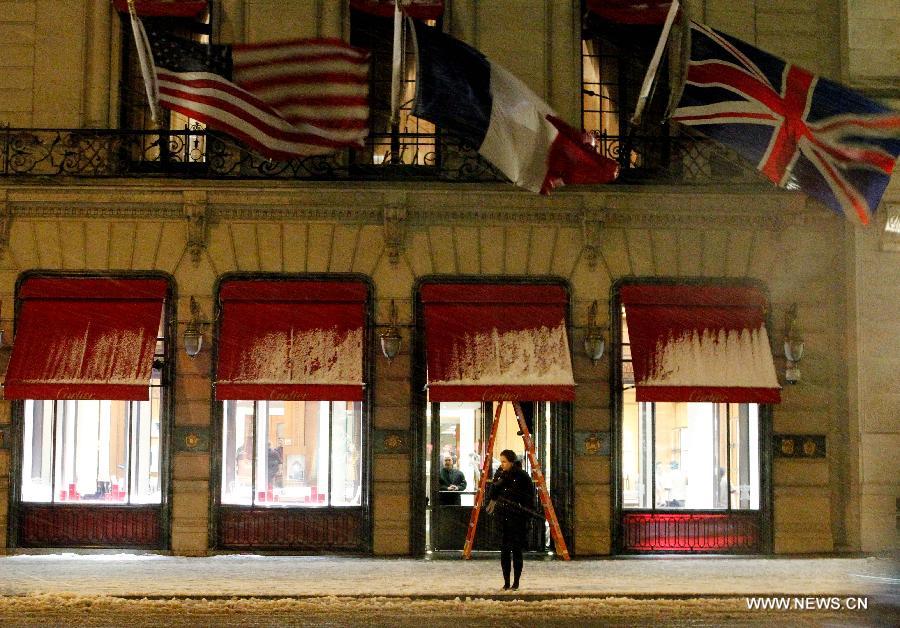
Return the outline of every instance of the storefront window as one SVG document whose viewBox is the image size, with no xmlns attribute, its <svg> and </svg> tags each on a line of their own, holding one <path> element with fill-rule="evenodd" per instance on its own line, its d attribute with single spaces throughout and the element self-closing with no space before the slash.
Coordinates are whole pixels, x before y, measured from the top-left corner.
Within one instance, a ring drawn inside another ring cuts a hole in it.
<svg viewBox="0 0 900 628">
<path fill-rule="evenodd" d="M 759 404 L 748 403 L 637 402 L 627 327 L 623 316 L 623 372 L 622 457 L 622 505 L 625 509 L 734 510 L 759 510 Z"/>
<path fill-rule="evenodd" d="M 362 470 L 361 444 L 362 420 L 362 402 L 296 401 L 236 401 L 223 401 L 224 422 L 221 503 L 238 505 L 315 507 L 326 506 L 357 506 L 361 504 Z"/>
<path fill-rule="evenodd" d="M 161 397 L 159 386 L 151 386 L 150 401 L 87 400 L 25 400 L 24 405 L 24 438 L 22 476 L 22 500 L 26 502 L 109 502 L 135 504 L 157 504 L 161 502 L 160 470 Z"/>
</svg>

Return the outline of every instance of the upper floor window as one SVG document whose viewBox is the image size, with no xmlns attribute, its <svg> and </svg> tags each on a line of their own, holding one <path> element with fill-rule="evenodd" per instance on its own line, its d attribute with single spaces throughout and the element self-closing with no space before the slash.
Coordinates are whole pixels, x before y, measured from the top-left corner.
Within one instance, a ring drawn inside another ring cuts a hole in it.
<svg viewBox="0 0 900 628">
<path fill-rule="evenodd" d="M 630 19 L 631 7 L 625 7 L 623 16 L 621 6 L 629 3 L 614 2 L 610 8 L 602 3 L 587 1 L 584 15 L 582 33 L 582 124 L 584 129 L 595 137 L 605 155 L 618 159 L 624 168 L 646 166 L 650 155 L 659 151 L 657 146 L 658 140 L 647 138 L 666 135 L 666 128 L 658 124 L 665 106 L 662 98 L 653 99 L 649 104 L 653 110 L 644 116 L 644 120 L 653 120 L 655 124 L 646 124 L 636 131 L 629 127 L 649 61 L 660 35 L 661 22 L 668 7 L 647 21 Z M 664 94 L 667 82 L 667 69 L 663 65 L 657 75 L 657 91 Z M 660 23 L 655 22 L 656 17 L 660 17 Z"/>
<path fill-rule="evenodd" d="M 363 11 L 351 10 L 351 25 L 350 44 L 371 51 L 370 110 L 370 134 L 366 148 L 356 157 L 359 164 L 375 164 L 390 163 L 416 165 L 434 165 L 436 157 L 436 128 L 431 122 L 411 115 L 415 95 L 415 76 L 416 66 L 414 34 L 410 32 L 407 21 L 403 20 L 403 51 L 401 67 L 401 85 L 399 115 L 395 124 L 391 120 L 391 100 L 394 24 L 394 19 Z M 431 19 L 424 22 L 431 26 L 437 25 L 439 20 Z"/>
<path fill-rule="evenodd" d="M 120 126 L 127 130 L 169 132 L 164 134 L 148 133 L 132 142 L 132 161 L 193 163 L 206 161 L 206 125 L 179 112 L 163 108 L 158 109 L 161 120 L 153 121 L 127 9 L 122 14 L 123 26 L 123 68 L 120 86 Z M 206 45 L 210 44 L 212 31 L 210 2 L 190 1 L 183 4 L 194 8 L 188 14 L 165 6 L 179 3 L 159 3 L 147 5 L 149 12 L 143 15 L 139 14 L 147 32 L 163 32 Z"/>
</svg>

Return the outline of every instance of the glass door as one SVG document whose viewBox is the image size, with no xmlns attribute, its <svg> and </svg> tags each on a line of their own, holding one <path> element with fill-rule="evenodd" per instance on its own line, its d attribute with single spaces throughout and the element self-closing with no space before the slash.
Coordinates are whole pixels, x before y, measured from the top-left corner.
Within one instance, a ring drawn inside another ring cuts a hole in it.
<svg viewBox="0 0 900 628">
<path fill-rule="evenodd" d="M 429 403 L 427 414 L 425 463 L 426 493 L 426 549 L 430 551 L 461 551 L 463 547 L 481 476 L 485 452 L 496 407 L 496 403 L 466 402 Z M 536 452 L 549 486 L 554 475 L 549 435 L 551 418 L 550 403 L 522 403 L 527 425 L 535 441 Z M 510 448 L 521 459 L 526 472 L 532 472 L 512 404 L 506 402 L 502 410 L 494 445 L 489 482 L 499 467 L 499 453 Z M 495 529 L 493 519 L 482 510 L 474 546 L 475 550 L 495 550 L 499 548 L 499 528 Z M 548 535 L 540 503 L 537 497 L 533 509 L 536 515 L 530 527 L 529 550 L 546 551 Z"/>
</svg>

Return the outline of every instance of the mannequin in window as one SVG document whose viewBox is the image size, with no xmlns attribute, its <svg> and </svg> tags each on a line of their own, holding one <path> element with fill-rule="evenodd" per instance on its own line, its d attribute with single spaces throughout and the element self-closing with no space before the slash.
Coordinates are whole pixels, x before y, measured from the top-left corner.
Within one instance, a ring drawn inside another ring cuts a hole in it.
<svg viewBox="0 0 900 628">
<path fill-rule="evenodd" d="M 274 488 L 281 488 L 283 485 L 282 458 L 282 447 L 275 447 L 270 444 L 268 447 L 267 464 L 268 476 L 268 484 Z"/>
<path fill-rule="evenodd" d="M 724 468 L 718 466 L 717 473 L 717 481 L 716 485 L 717 491 L 715 503 L 715 508 L 728 508 L 729 504 L 729 499 L 728 480 L 726 472 Z"/>
<path fill-rule="evenodd" d="M 459 470 L 454 468 L 452 457 L 448 455 L 443 458 L 443 464 L 439 474 L 439 501 L 440 505 L 460 505 L 461 501 L 459 492 L 465 490 L 467 484 L 463 473 Z"/>
</svg>

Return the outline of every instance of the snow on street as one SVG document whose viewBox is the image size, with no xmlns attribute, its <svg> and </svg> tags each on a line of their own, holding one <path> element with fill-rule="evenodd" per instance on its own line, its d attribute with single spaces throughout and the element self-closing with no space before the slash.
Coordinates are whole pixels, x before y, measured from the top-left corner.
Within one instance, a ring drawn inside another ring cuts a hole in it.
<svg viewBox="0 0 900 628">
<path fill-rule="evenodd" d="M 0 556 L 0 595 L 21 595 L 37 593 L 126 596 L 317 596 L 481 596 L 497 594 L 502 582 L 498 560 L 453 560 L 385 559 L 348 557 L 229 555 L 195 558 L 142 554 L 80 555 L 64 554 Z M 581 596 L 614 595 L 732 595 L 755 594 L 796 595 L 873 594 L 900 577 L 896 563 L 887 558 L 739 558 L 689 557 L 623 560 L 525 561 L 521 594 Z"/>
<path fill-rule="evenodd" d="M 900 569 L 891 558 L 727 558 L 705 557 L 556 561 L 526 560 L 521 591 L 514 593 L 501 592 L 498 560 L 435 560 L 329 557 L 230 555 L 194 558 L 142 554 L 55 554 L 0 556 L 0 625 L 191 625 L 429 626 L 636 625 L 757 625 L 788 622 L 793 625 L 900 625 Z M 746 595 L 866 597 L 873 607 L 866 611 L 831 609 L 818 611 L 748 610 Z"/>
</svg>

